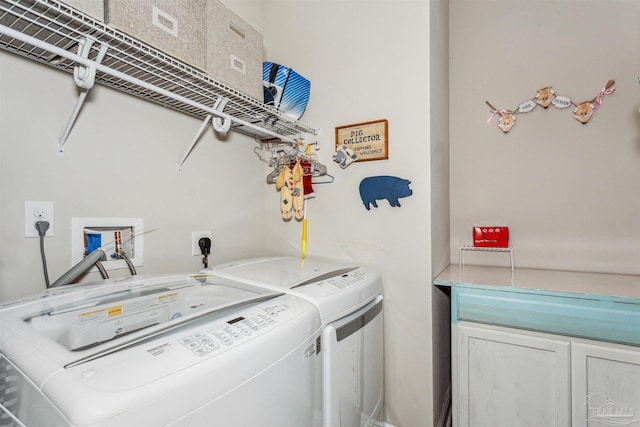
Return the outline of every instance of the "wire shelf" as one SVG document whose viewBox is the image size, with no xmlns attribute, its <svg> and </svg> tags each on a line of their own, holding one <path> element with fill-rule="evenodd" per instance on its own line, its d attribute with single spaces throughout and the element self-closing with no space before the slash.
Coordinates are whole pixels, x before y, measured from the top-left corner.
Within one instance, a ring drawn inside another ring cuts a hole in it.
<svg viewBox="0 0 640 427">
<path fill-rule="evenodd" d="M 80 40 L 87 37 L 95 40 L 87 59 L 96 61 L 101 45 L 107 44 L 108 49 L 100 64 L 110 70 L 130 76 L 147 84 L 143 86 L 114 75 L 103 68 L 97 70 L 95 78 L 96 82 L 178 111 L 200 119 L 205 119 L 211 112 L 193 105 L 194 103 L 212 108 L 219 98 L 228 99 L 224 113 L 241 121 L 232 121 L 231 130 L 259 139 L 273 138 L 275 134 L 285 137 L 302 133 L 318 134 L 317 130 L 287 116 L 260 101 L 250 97 L 214 79 L 202 71 L 180 61 L 56 0 L 0 0 L 0 48 L 72 74 L 77 63 L 67 56 L 61 56 L 44 47 L 39 47 L 7 34 L 3 26 L 73 54 L 77 51 Z M 183 97 L 191 102 L 184 102 Z"/>
<path fill-rule="evenodd" d="M 513 248 L 509 246 L 510 247 L 478 247 L 471 245 L 464 245 L 459 248 L 460 254 L 460 264 L 461 268 L 464 264 L 464 251 L 491 252 L 499 252 L 508 253 L 509 255 L 511 271 L 514 271 Z"/>
</svg>

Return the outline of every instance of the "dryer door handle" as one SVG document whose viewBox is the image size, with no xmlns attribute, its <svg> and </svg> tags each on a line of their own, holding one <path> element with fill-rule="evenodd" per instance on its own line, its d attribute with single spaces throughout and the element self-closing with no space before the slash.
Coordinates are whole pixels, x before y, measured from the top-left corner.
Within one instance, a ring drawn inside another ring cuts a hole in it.
<svg viewBox="0 0 640 427">
<path fill-rule="evenodd" d="M 356 317 L 344 324 L 336 328 L 336 338 L 338 342 L 343 340 L 367 325 L 371 321 L 380 313 L 382 312 L 383 304 L 383 298 L 381 294 L 368 306 L 366 306 L 361 310 L 365 312 L 360 314 L 356 313 Z"/>
</svg>

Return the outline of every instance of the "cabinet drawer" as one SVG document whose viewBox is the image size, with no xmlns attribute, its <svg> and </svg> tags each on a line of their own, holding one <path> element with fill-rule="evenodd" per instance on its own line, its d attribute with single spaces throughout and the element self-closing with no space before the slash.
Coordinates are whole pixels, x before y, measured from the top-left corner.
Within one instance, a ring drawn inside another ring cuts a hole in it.
<svg viewBox="0 0 640 427">
<path fill-rule="evenodd" d="M 636 345 L 640 345 L 640 305 L 636 300 L 610 297 L 606 299 L 575 294 L 549 294 L 530 291 L 509 291 L 460 287 L 452 287 L 452 321 L 456 323 L 463 320 L 565 335 Z"/>
</svg>

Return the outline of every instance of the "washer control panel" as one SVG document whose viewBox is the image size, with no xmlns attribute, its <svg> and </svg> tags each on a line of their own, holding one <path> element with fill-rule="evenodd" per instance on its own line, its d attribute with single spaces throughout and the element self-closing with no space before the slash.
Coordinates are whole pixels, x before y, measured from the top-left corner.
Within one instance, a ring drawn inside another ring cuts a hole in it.
<svg viewBox="0 0 640 427">
<path fill-rule="evenodd" d="M 259 334 L 269 329 L 269 327 L 276 324 L 279 316 L 290 308 L 284 304 L 276 304 L 236 317 L 225 322 L 218 322 L 210 328 L 193 331 L 188 335 L 184 336 L 177 341 L 194 354 L 201 357 L 218 350 L 228 348 L 247 339 L 252 336 Z"/>
<path fill-rule="evenodd" d="M 346 288 L 359 282 L 363 280 L 366 275 L 366 271 L 362 269 L 355 269 L 355 270 L 339 275 L 330 278 L 317 283 L 320 287 L 324 284 L 332 286 L 338 288 Z"/>
</svg>

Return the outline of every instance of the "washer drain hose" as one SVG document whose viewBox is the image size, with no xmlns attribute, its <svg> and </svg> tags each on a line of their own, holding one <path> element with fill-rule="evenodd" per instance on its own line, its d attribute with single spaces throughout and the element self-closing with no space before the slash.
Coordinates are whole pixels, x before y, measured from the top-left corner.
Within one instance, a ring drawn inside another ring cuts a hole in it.
<svg viewBox="0 0 640 427">
<path fill-rule="evenodd" d="M 95 263 L 105 258 L 105 253 L 100 249 L 95 249 L 81 261 L 75 265 L 54 282 L 50 287 L 57 287 L 67 285 L 73 282 L 77 278 L 93 267 Z"/>
</svg>

